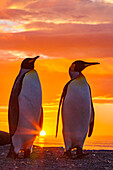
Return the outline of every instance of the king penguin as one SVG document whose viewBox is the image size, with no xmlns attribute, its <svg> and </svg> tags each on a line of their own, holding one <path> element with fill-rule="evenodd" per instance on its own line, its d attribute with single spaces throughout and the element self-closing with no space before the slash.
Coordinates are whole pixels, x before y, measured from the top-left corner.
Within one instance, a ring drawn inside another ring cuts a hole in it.
<svg viewBox="0 0 113 170">
<path fill-rule="evenodd" d="M 24 156 L 25 158 L 30 156 L 30 151 L 31 153 L 33 143 L 36 137 L 39 133 L 42 127 L 43 122 L 43 118 L 42 97 L 42 93 L 40 81 L 37 73 L 34 69 L 34 63 L 37 58 L 39 58 L 39 56 L 32 58 L 27 58 L 23 60 L 20 71 L 14 83 L 11 93 L 9 103 L 8 116 L 9 126 L 9 130 L 11 146 L 9 152 L 7 156 L 14 159 L 18 157 L 18 155 L 19 151 L 24 150 Z"/>
<path fill-rule="evenodd" d="M 94 125 L 94 116 L 95 116 L 93 104 L 91 94 L 91 90 L 89 85 L 85 77 L 81 72 L 83 69 L 87 67 L 93 65 L 98 64 L 100 63 L 85 62 L 80 60 L 76 60 L 78 61 L 73 62 L 69 69 L 69 74 L 71 78 L 71 79 L 65 86 L 62 93 L 59 105 L 57 120 L 56 132 L 56 136 L 57 138 L 58 127 L 60 108 L 62 104 L 62 115 L 63 131 L 63 135 L 65 147 L 66 150 L 65 155 L 71 158 L 72 158 L 72 155 L 71 150 L 75 148 L 76 148 L 76 153 L 77 157 L 80 157 L 84 155 L 83 152 L 83 146 L 87 133 L 89 138 L 92 134 Z M 88 130 L 89 128 L 89 132 L 88 134 Z"/>
</svg>

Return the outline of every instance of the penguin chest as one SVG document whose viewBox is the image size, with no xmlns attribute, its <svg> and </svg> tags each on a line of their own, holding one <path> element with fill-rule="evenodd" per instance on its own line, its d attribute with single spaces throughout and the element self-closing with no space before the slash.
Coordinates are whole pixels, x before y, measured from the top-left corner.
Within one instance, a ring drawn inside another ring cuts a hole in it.
<svg viewBox="0 0 113 170">
<path fill-rule="evenodd" d="M 26 124 L 26 126 L 30 124 L 32 124 L 38 121 L 40 116 L 42 100 L 42 95 L 40 81 L 38 77 L 38 75 L 36 71 L 34 70 L 31 71 L 25 74 L 25 76 L 23 80 L 22 85 L 21 91 L 18 100 L 19 98 L 19 123 L 22 123 L 22 121 L 24 126 Z M 24 120 L 26 120 L 26 123 L 25 122 Z"/>
<path fill-rule="evenodd" d="M 78 128 L 78 131 L 82 131 L 82 130 L 86 132 L 87 131 L 90 118 L 91 112 L 91 100 L 89 88 L 88 84 L 85 78 L 80 78 L 73 80 L 69 85 L 67 91 L 67 93 L 64 100 L 62 113 L 64 126 L 65 126 L 65 129 L 68 128 L 72 129 L 70 130 L 72 131 L 76 129 L 77 130 Z"/>
</svg>

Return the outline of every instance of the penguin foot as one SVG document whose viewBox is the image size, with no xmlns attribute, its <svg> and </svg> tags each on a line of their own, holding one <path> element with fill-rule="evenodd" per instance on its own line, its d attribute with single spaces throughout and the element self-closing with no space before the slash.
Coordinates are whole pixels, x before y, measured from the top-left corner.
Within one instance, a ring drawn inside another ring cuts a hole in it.
<svg viewBox="0 0 113 170">
<path fill-rule="evenodd" d="M 24 152 L 24 158 L 29 158 L 30 156 L 30 149 L 25 149 Z"/>
<path fill-rule="evenodd" d="M 9 154 L 8 152 L 7 158 L 15 159 L 18 158 L 18 154 L 14 153 L 16 152 L 10 152 L 9 150 Z"/>
<path fill-rule="evenodd" d="M 82 148 L 78 147 L 77 148 L 76 155 L 79 156 L 77 155 L 82 155 L 83 153 Z"/>
<path fill-rule="evenodd" d="M 84 156 L 88 155 L 90 153 L 83 153 L 82 148 L 78 147 L 77 146 L 76 157 L 75 159 L 78 159 L 83 157 Z"/>
<path fill-rule="evenodd" d="M 71 149 L 67 150 L 65 153 L 64 151 L 64 156 L 69 157 L 67 158 L 72 158 Z"/>
<path fill-rule="evenodd" d="M 18 158 L 18 154 L 16 152 L 15 154 L 14 148 L 15 147 L 11 146 L 9 152 L 7 156 L 7 158 L 11 158 L 14 159 Z"/>
</svg>

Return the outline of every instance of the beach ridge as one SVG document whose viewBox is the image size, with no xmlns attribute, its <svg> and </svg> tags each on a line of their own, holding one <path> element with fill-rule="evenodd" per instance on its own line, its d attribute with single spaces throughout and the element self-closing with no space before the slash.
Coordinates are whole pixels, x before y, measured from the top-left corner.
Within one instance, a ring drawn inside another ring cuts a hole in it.
<svg viewBox="0 0 113 170">
<path fill-rule="evenodd" d="M 24 159 L 22 156 L 22 152 L 19 156 L 21 157 L 19 158 L 14 160 L 9 158 L 7 158 L 7 155 L 10 145 L 6 145 L 4 146 L 0 146 L 0 169 L 7 170 L 11 169 L 12 170 L 18 170 L 16 169 L 22 170 L 26 170 L 24 169 L 30 170 L 30 169 L 34 170 L 38 169 L 43 170 L 58 170 L 63 169 L 68 170 L 73 169 L 77 170 L 82 169 L 86 170 L 89 169 L 93 170 L 94 169 L 106 169 L 110 170 L 113 169 L 113 150 L 84 150 L 84 153 L 90 153 L 80 159 L 71 159 L 68 158 L 63 155 L 64 151 L 64 148 L 62 147 L 45 147 L 33 146 L 33 151 L 30 156 L 30 158 Z M 73 155 L 75 154 L 75 150 L 73 150 Z"/>
</svg>

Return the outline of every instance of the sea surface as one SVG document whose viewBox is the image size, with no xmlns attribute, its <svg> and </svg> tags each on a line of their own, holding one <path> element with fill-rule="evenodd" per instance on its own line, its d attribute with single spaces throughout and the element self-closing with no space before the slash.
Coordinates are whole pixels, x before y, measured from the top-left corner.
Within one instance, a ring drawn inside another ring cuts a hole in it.
<svg viewBox="0 0 113 170">
<path fill-rule="evenodd" d="M 85 143 L 83 149 L 92 150 L 113 150 L 113 136 L 96 136 L 92 135 L 89 139 L 88 136 L 85 141 Z M 43 147 L 64 147 L 63 136 L 62 138 L 62 133 L 58 133 L 58 137 L 56 139 L 55 136 L 55 130 L 50 132 L 52 133 L 51 134 L 43 136 L 36 137 L 36 141 L 35 139 L 34 144 L 35 145 Z M 4 131 L 8 132 L 8 119 L 7 108 L 1 107 L 0 110 L 0 131 Z M 46 122 L 44 126 L 48 128 L 48 130 L 50 126 L 50 130 L 55 129 L 55 126 L 54 128 L 52 124 L 51 126 L 51 116 L 49 121 L 49 115 L 46 121 L 47 123 L 46 125 Z M 59 131 L 61 132 L 61 128 Z M 49 122 L 50 120 L 50 124 Z M 48 124 L 48 127 L 47 126 L 47 125 Z"/>
<path fill-rule="evenodd" d="M 92 150 L 113 150 L 113 136 L 93 136 L 89 138 L 87 137 L 85 141 L 83 149 Z M 58 138 L 54 138 L 56 137 L 52 135 L 45 135 L 47 136 L 43 136 L 37 137 L 34 143 L 34 145 L 37 145 L 43 147 L 64 147 L 63 137 L 62 136 L 58 136 Z"/>
</svg>

